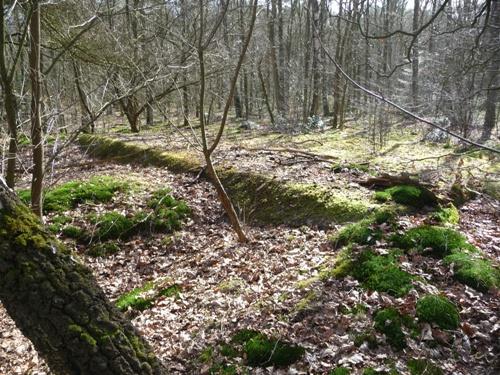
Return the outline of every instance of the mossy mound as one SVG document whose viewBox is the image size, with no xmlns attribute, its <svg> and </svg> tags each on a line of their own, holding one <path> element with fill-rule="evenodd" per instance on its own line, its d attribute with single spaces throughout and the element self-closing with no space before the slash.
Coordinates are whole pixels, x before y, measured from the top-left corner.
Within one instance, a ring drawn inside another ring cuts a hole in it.
<svg viewBox="0 0 500 375">
<path fill-rule="evenodd" d="M 361 282 L 362 286 L 368 289 L 386 293 L 398 297 L 406 295 L 412 288 L 412 284 L 413 276 L 399 268 L 397 260 L 399 254 L 396 252 L 386 255 L 376 255 L 373 251 L 369 250 L 364 251 L 357 255 L 353 255 L 351 250 L 346 250 L 343 256 L 343 259 L 338 262 L 333 272 L 334 276 L 341 277 L 351 275 Z"/>
<path fill-rule="evenodd" d="M 453 265 L 454 273 L 454 277 L 459 281 L 467 285 L 480 291 L 485 292 L 493 288 L 500 288 L 500 269 L 489 260 L 485 258 L 480 257 L 478 253 L 474 253 L 463 251 L 456 251 L 444 258 L 444 263 L 448 265 Z"/>
<path fill-rule="evenodd" d="M 218 174 L 240 215 L 248 222 L 271 224 L 287 224 L 292 225 L 342 223 L 358 220 L 364 217 L 372 207 L 369 201 L 359 197 L 355 198 L 344 196 L 334 192 L 330 189 L 312 184 L 296 184 L 279 181 L 257 173 L 243 172 L 232 169 L 218 169 Z M 198 172 L 202 167 L 201 162 L 197 162 L 196 156 L 170 153 L 155 149 L 98 136 L 84 135 L 79 138 L 80 144 L 90 151 L 92 155 L 107 159 L 111 158 L 118 162 L 170 168 L 172 172 L 185 173 Z"/>
<path fill-rule="evenodd" d="M 460 218 L 460 214 L 457 208 L 451 203 L 446 207 L 440 207 L 432 216 L 433 219 L 440 223 L 444 224 L 448 224 L 457 225 L 459 222 Z"/>
<path fill-rule="evenodd" d="M 87 238 L 87 234 L 85 230 L 77 226 L 73 225 L 68 225 L 64 227 L 63 227 L 61 231 L 62 235 L 66 237 L 74 239 L 80 241 L 84 240 Z"/>
<path fill-rule="evenodd" d="M 114 242 L 107 242 L 103 243 L 99 243 L 91 247 L 87 250 L 86 254 L 93 257 L 104 257 L 112 255 L 118 253 L 120 250 L 120 246 Z"/>
<path fill-rule="evenodd" d="M 104 137 L 84 134 L 79 137 L 78 141 L 82 147 L 93 156 L 105 159 L 111 159 L 116 162 L 126 164 L 130 163 L 148 166 L 166 167 L 173 172 L 182 173 L 190 172 L 202 169 L 200 164 L 193 155 L 185 155 L 178 153 L 173 153 L 165 152 L 160 149 L 151 148 L 140 145 L 125 142 Z"/>
<path fill-rule="evenodd" d="M 146 283 L 142 286 L 134 289 L 124 294 L 118 298 L 115 304 L 118 309 L 122 311 L 126 311 L 130 309 L 140 311 L 147 309 L 153 306 L 154 302 L 159 298 L 163 296 L 166 297 L 177 297 L 181 290 L 180 285 L 174 284 L 167 286 L 167 280 L 159 280 L 155 282 L 151 281 Z"/>
<path fill-rule="evenodd" d="M 415 329 L 415 325 L 412 318 L 405 315 L 401 315 L 395 308 L 387 308 L 377 312 L 374 318 L 374 325 L 375 329 L 385 334 L 387 341 L 391 346 L 393 348 L 398 351 L 404 349 L 407 345 L 405 335 L 402 329 L 403 325 L 409 328 Z"/>
<path fill-rule="evenodd" d="M 423 322 L 433 323 L 444 329 L 455 329 L 459 326 L 460 318 L 458 311 L 455 305 L 448 299 L 446 297 L 434 295 L 428 295 L 419 299 L 416 306 L 416 314 L 420 321 Z"/>
<path fill-rule="evenodd" d="M 409 249 L 414 248 L 420 251 L 428 249 L 432 249 L 432 255 L 439 258 L 449 255 L 453 250 L 462 249 L 467 249 L 471 251 L 478 251 L 475 247 L 467 242 L 466 237 L 453 229 L 436 226 L 424 225 L 409 230 L 405 233 L 401 235 L 397 234 L 392 236 L 391 239 L 394 245 L 395 246 L 402 249 Z"/>
<path fill-rule="evenodd" d="M 89 202 L 101 203 L 110 201 L 116 192 L 129 190 L 130 186 L 128 182 L 121 181 L 105 176 L 92 177 L 89 181 L 71 181 L 57 187 L 45 191 L 44 196 L 44 213 L 53 212 L 62 212 L 73 208 L 82 203 Z M 27 204 L 30 200 L 31 194 L 29 190 L 24 190 L 18 194 Z"/>
<path fill-rule="evenodd" d="M 443 371 L 438 367 L 431 362 L 425 359 L 411 359 L 408 363 L 408 368 L 411 375 L 443 375 Z"/>
<path fill-rule="evenodd" d="M 263 333 L 253 330 L 244 329 L 236 332 L 231 341 L 234 344 L 240 345 L 245 356 L 247 365 L 254 367 L 267 367 L 271 366 L 280 367 L 286 367 L 298 361 L 305 354 L 305 349 L 297 345 L 294 345 L 277 339 L 268 337 Z"/>
<path fill-rule="evenodd" d="M 437 202 L 434 196 L 427 191 L 419 187 L 412 185 L 398 185 L 375 193 L 375 199 L 381 202 L 385 202 L 391 200 L 397 203 L 414 207 L 419 208 L 426 206 L 435 206 Z"/>
<path fill-rule="evenodd" d="M 344 227 L 335 235 L 329 238 L 330 242 L 332 242 L 335 248 L 338 248 L 353 243 L 364 245 L 373 244 L 378 240 L 380 240 L 383 236 L 383 231 L 380 227 L 381 224 L 391 224 L 395 221 L 396 213 L 393 209 L 381 209 L 368 217 L 357 222 Z"/>
<path fill-rule="evenodd" d="M 365 343 L 367 344 L 368 348 L 372 349 L 376 349 L 378 347 L 378 343 L 376 337 L 373 333 L 374 332 L 367 331 L 369 332 L 366 332 L 355 335 L 353 342 L 356 347 L 359 347 Z"/>
<path fill-rule="evenodd" d="M 64 225 L 72 222 L 72 218 L 68 216 L 64 215 L 58 215 L 50 219 L 50 224 L 47 225 L 47 228 L 53 233 L 60 233 Z"/>
</svg>

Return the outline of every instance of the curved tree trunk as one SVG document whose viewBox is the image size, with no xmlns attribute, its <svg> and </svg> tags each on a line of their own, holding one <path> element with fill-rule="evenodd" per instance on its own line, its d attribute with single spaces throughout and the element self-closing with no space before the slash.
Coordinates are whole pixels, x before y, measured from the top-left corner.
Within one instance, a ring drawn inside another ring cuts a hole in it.
<svg viewBox="0 0 500 375">
<path fill-rule="evenodd" d="M 0 177 L 0 299 L 8 312 L 26 337 L 32 341 L 36 349 L 45 359 L 53 372 L 57 374 L 108 375 L 165 374 L 166 370 L 154 355 L 151 349 L 130 323 L 108 300 L 92 275 L 91 271 L 77 260 L 66 248 L 44 229 L 37 218 L 17 198 Z"/>
</svg>

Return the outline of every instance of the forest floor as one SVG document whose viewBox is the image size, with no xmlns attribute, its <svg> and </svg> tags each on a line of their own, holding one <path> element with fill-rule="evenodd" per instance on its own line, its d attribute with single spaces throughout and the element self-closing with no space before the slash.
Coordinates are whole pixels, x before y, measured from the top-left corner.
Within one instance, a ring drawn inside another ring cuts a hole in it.
<svg viewBox="0 0 500 375">
<path fill-rule="evenodd" d="M 456 281 L 450 268 L 440 260 L 415 253 L 404 254 L 401 258 L 401 267 L 415 277 L 412 292 L 402 297 L 365 289 L 354 277 L 318 277 L 324 269 L 333 266 L 340 251 L 332 246 L 329 236 L 337 232 L 341 225 L 292 227 L 283 225 L 274 226 L 244 225 L 251 241 L 245 244 L 238 243 L 219 204 L 214 190 L 209 183 L 190 174 L 174 174 L 165 169 L 108 163 L 87 157 L 75 146 L 66 152 L 59 170 L 48 179 L 53 186 L 72 180 L 87 180 L 93 176 L 108 176 L 134 182 L 137 186 L 130 191 L 117 194 L 107 203 L 82 204 L 64 213 L 77 225 L 84 226 L 89 213 L 113 211 L 128 213 L 140 209 L 151 192 L 169 186 L 175 198 L 184 200 L 193 211 L 182 228 L 167 236 L 161 233 L 135 236 L 118 242 L 121 250 L 112 256 L 95 258 L 86 254 L 84 245 L 62 237 L 94 272 L 99 283 L 111 300 L 152 280 L 165 277 L 180 290 L 173 296 L 161 296 L 149 309 L 128 312 L 134 324 L 147 339 L 172 373 L 326 374 L 338 367 L 350 368 L 353 373 L 390 373 L 409 374 L 408 363 L 413 359 L 427 359 L 448 374 L 494 374 L 499 372 L 500 336 L 500 302 L 498 289 L 480 292 Z M 373 151 L 367 136 L 359 137 L 352 131 L 293 136 L 236 131 L 226 138 L 216 158 L 219 164 L 236 165 L 239 169 L 257 171 L 288 181 L 300 181 L 327 185 L 351 196 L 372 199 L 373 192 L 356 183 L 371 174 L 413 172 L 442 188 L 455 178 L 454 171 L 461 166 L 470 182 L 498 172 L 498 162 L 482 156 L 459 158 L 449 148 L 418 142 L 417 134 L 394 137 L 382 151 Z M 397 352 L 387 344 L 385 335 L 373 329 L 375 315 L 378 310 L 391 306 L 414 316 L 416 300 L 421 296 L 439 292 L 446 296 L 459 308 L 461 323 L 458 329 L 446 330 L 423 324 L 419 335 L 408 335 L 406 348 Z M 244 355 L 225 356 L 222 349 L 240 329 L 253 329 L 306 349 L 302 358 L 286 368 L 246 367 Z M 456 228 L 498 265 L 500 261 L 500 202 L 486 195 L 481 194 L 460 207 L 460 222 Z M 50 374 L 49 370 L 0 305 L 0 374 Z M 186 150 L 186 142 L 165 133 L 145 133 L 140 135 L 118 134 L 119 139 L 175 150 Z M 399 231 L 419 225 L 429 216 L 429 211 L 408 212 L 398 218 Z M 373 336 L 378 345 L 369 345 L 371 340 L 356 342 L 361 335 Z M 326 160 L 297 152 L 296 149 L 325 156 Z M 389 247 L 385 242 L 374 245 L 381 253 Z M 50 224 L 56 215 L 48 214 L 46 221 Z M 337 173 L 333 172 L 332 163 L 337 166 Z"/>
</svg>

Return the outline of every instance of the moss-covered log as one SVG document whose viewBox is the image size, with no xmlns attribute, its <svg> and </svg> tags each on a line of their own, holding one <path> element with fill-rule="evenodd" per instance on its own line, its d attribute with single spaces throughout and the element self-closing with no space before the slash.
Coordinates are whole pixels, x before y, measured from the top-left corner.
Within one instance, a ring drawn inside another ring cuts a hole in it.
<svg viewBox="0 0 500 375">
<path fill-rule="evenodd" d="M 114 374 L 118 375 L 139 374 L 165 374 L 165 370 L 148 345 L 129 322 L 108 300 L 88 268 L 81 264 L 76 257 L 51 235 L 25 205 L 23 205 L 0 177 L 0 299 L 8 312 L 26 337 L 32 341 L 37 351 L 43 356 L 55 374 Z"/>
</svg>

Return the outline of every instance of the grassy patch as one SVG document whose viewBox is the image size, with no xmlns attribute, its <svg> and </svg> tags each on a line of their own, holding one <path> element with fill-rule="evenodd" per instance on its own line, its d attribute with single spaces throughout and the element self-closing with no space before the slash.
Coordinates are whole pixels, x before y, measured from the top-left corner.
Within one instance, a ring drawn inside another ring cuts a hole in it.
<svg viewBox="0 0 500 375">
<path fill-rule="evenodd" d="M 437 226 L 423 225 L 409 230 L 402 235 L 396 234 L 391 237 L 394 246 L 403 249 L 409 249 L 414 248 L 420 251 L 431 249 L 433 256 L 440 258 L 450 254 L 453 250 L 460 249 L 467 249 L 473 251 L 478 251 L 475 247 L 468 243 L 465 236 L 452 229 Z"/>
<path fill-rule="evenodd" d="M 377 312 L 374 318 L 374 325 L 375 329 L 385 334 L 388 343 L 396 350 L 403 350 L 407 345 L 405 335 L 402 329 L 403 325 L 413 329 L 415 325 L 412 319 L 408 316 L 401 315 L 395 308 L 387 308 Z"/>
<path fill-rule="evenodd" d="M 416 314 L 420 321 L 424 322 L 433 323 L 444 329 L 456 329 L 459 325 L 460 319 L 458 311 L 455 305 L 448 299 L 446 297 L 434 295 L 427 295 L 418 300 L 416 307 Z"/>
<path fill-rule="evenodd" d="M 443 375 L 443 371 L 438 367 L 433 364 L 429 361 L 425 359 L 411 359 L 408 363 L 408 368 L 411 375 Z"/>
<path fill-rule="evenodd" d="M 456 251 L 444 258 L 444 263 L 448 265 L 453 265 L 454 273 L 454 277 L 459 281 L 467 285 L 480 291 L 486 292 L 492 288 L 500 288 L 500 271 L 498 267 L 493 264 L 490 260 L 480 257 L 479 254 L 462 251 Z"/>
<path fill-rule="evenodd" d="M 416 186 L 410 185 L 398 185 L 375 193 L 375 199 L 379 201 L 384 202 L 389 200 L 393 200 L 394 202 L 402 204 L 419 208 L 425 206 L 432 206 L 436 205 L 436 201 L 433 195 L 432 195 L 427 191 Z"/>
</svg>

